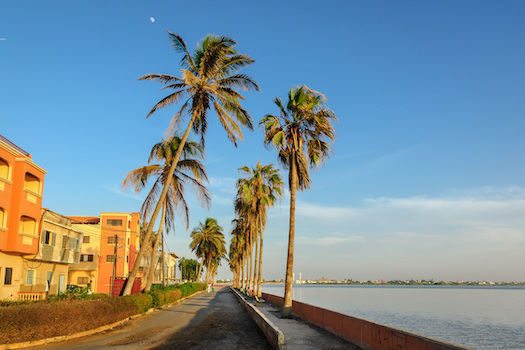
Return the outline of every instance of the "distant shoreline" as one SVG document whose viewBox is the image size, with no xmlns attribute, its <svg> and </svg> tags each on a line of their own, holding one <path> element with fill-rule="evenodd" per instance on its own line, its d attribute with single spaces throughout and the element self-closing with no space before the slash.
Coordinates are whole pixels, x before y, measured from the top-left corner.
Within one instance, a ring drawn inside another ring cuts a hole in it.
<svg viewBox="0 0 525 350">
<path fill-rule="evenodd" d="M 415 286 L 482 286 L 525 286 L 525 282 L 460 282 L 447 282 L 421 283 L 407 283 L 385 282 L 348 282 L 344 283 L 340 282 L 310 282 L 308 283 L 294 283 L 294 285 L 361 285 L 375 285 L 408 286 L 414 285 Z M 263 285 L 284 285 L 284 282 L 271 282 L 262 282 Z"/>
</svg>

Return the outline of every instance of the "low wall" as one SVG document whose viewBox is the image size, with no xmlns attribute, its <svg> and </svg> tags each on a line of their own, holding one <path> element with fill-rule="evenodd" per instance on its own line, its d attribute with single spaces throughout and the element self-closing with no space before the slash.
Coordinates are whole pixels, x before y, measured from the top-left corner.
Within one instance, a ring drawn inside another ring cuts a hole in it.
<svg viewBox="0 0 525 350">
<path fill-rule="evenodd" d="M 259 327 L 274 349 L 284 349 L 284 336 L 283 332 L 278 329 L 270 320 L 253 305 L 245 300 L 243 296 L 234 289 L 230 288 L 236 296 L 245 310 L 248 314 L 256 323 Z"/>
<path fill-rule="evenodd" d="M 292 314 L 331 332 L 366 350 L 451 350 L 473 350 L 469 348 L 460 346 L 406 331 L 330 310 L 299 302 L 293 300 L 292 307 Z M 264 300 L 277 306 L 282 307 L 284 302 L 284 298 L 266 293 L 262 294 Z"/>
</svg>

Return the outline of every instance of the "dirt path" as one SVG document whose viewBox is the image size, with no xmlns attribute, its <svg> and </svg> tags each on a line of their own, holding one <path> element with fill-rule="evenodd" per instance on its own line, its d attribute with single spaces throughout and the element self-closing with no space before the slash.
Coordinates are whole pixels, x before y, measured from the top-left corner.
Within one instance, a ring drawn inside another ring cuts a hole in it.
<svg viewBox="0 0 525 350">
<path fill-rule="evenodd" d="M 34 349 L 72 350 L 88 349 L 112 349 L 117 350 L 124 349 L 128 350 L 137 349 L 272 349 L 264 336 L 257 326 L 245 312 L 228 288 L 223 288 L 214 293 L 201 293 L 184 301 L 180 304 L 140 317 L 117 329 L 94 336 L 82 338 L 66 342 L 31 348 Z"/>
</svg>

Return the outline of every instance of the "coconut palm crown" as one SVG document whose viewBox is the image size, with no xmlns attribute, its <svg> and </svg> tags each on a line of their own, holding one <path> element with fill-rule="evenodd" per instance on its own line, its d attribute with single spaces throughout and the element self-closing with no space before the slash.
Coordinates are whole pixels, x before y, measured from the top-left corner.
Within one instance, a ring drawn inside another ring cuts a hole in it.
<svg viewBox="0 0 525 350">
<path fill-rule="evenodd" d="M 207 120 L 208 112 L 212 107 L 226 131 L 230 140 L 237 146 L 237 139 L 244 139 L 239 124 L 247 127 L 252 131 L 253 125 L 252 117 L 239 103 L 245 98 L 235 90 L 239 89 L 245 91 L 255 90 L 260 91 L 258 84 L 248 75 L 238 73 L 239 70 L 254 63 L 253 59 L 247 55 L 239 54 L 234 47 L 237 43 L 232 37 L 208 35 L 199 43 L 193 55 L 190 54 L 182 37 L 167 30 L 173 48 L 178 52 L 183 54 L 181 61 L 181 78 L 166 74 L 147 74 L 138 78 L 140 80 L 153 80 L 166 85 L 162 88 L 173 91 L 158 102 L 148 113 L 147 117 L 167 106 L 182 102 L 181 109 L 173 116 L 170 131 L 178 126 L 184 117 L 188 115 L 194 119 L 191 126 L 196 134 L 201 136 L 202 143 L 207 130 Z"/>
<path fill-rule="evenodd" d="M 168 231 L 173 225 L 174 211 L 178 211 L 183 224 L 188 228 L 189 218 L 189 209 L 184 195 L 187 183 L 194 189 L 198 199 L 203 207 L 209 208 L 211 201 L 211 195 L 203 183 L 208 181 L 204 165 L 200 161 L 204 156 L 202 147 L 194 141 L 185 142 L 181 159 L 178 163 L 174 174 L 169 185 L 169 190 L 166 202 L 166 219 L 164 224 Z M 159 195 L 166 183 L 168 173 L 173 161 L 173 156 L 181 142 L 181 137 L 174 136 L 169 139 L 161 141 L 153 146 L 148 160 L 149 164 L 129 172 L 122 184 L 124 191 L 131 186 L 136 194 L 146 187 L 149 179 L 156 178 L 153 185 L 141 208 L 141 214 L 143 222 L 148 222 L 152 211 L 159 199 Z"/>
<path fill-rule="evenodd" d="M 226 257 L 226 245 L 222 228 L 214 218 L 206 218 L 205 223 L 200 223 L 191 233 L 192 242 L 190 244 L 191 251 L 195 251 L 197 257 L 203 258 L 197 276 L 199 280 L 203 265 L 207 266 L 206 282 L 209 282 L 210 275 L 209 273 L 215 263 L 219 263 L 220 259 Z"/>
</svg>

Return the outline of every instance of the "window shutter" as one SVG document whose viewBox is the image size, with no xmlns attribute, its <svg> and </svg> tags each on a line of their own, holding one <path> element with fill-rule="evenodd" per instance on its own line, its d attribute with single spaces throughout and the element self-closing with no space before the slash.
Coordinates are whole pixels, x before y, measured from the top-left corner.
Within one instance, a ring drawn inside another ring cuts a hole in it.
<svg viewBox="0 0 525 350">
<path fill-rule="evenodd" d="M 34 275 L 35 271 L 33 270 L 28 270 L 27 273 L 27 284 L 29 285 L 33 285 L 34 281 Z"/>
<path fill-rule="evenodd" d="M 56 233 L 53 232 L 52 235 L 51 245 L 54 246 L 56 242 Z"/>
</svg>

